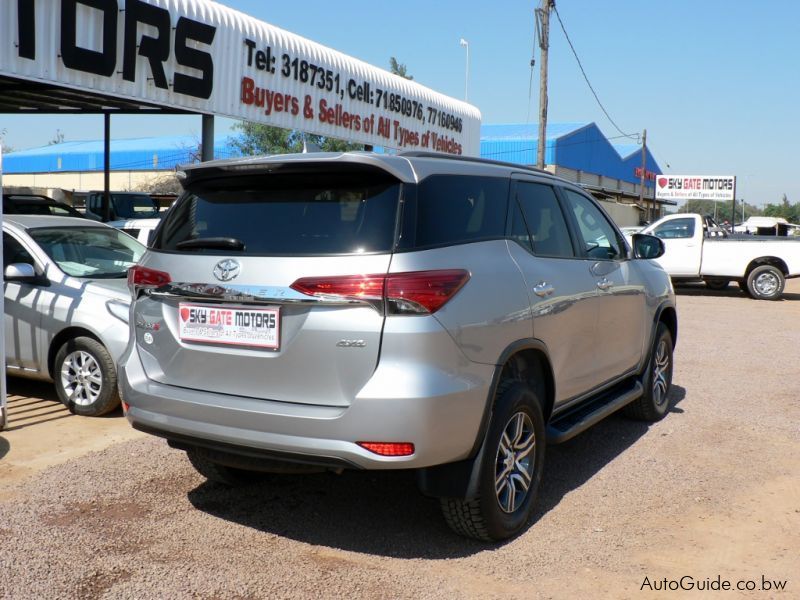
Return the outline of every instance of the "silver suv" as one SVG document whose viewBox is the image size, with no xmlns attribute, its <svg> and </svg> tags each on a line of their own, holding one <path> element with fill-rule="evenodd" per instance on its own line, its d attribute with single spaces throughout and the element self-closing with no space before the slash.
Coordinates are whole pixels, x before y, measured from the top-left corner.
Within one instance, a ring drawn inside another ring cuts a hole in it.
<svg viewBox="0 0 800 600">
<path fill-rule="evenodd" d="M 132 427 L 166 438 L 172 446 L 186 451 L 194 467 L 210 480 L 233 485 L 259 471 L 295 472 L 312 469 L 417 469 L 421 492 L 440 498 L 445 517 L 455 532 L 485 540 L 498 540 L 517 534 L 528 522 L 541 477 L 546 444 L 567 440 L 621 407 L 636 419 L 657 420 L 667 413 L 677 321 L 670 278 L 651 259 L 663 252 L 663 242 L 650 236 L 634 235 L 633 250 L 598 204 L 579 187 L 544 172 L 503 163 L 416 153 L 393 156 L 364 153 L 291 155 L 207 163 L 186 170 L 183 195 L 170 210 L 141 262 L 128 273 L 133 296 L 131 341 L 121 361 L 120 378 L 124 407 Z"/>
</svg>

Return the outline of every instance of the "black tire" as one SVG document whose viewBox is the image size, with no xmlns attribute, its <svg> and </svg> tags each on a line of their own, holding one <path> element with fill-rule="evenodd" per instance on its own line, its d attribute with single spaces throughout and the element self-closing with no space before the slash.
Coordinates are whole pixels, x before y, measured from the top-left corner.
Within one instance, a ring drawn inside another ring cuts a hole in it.
<svg viewBox="0 0 800 600">
<path fill-rule="evenodd" d="M 83 416 L 98 416 L 106 414 L 119 406 L 120 402 L 117 386 L 117 375 L 114 361 L 104 346 L 95 339 L 87 337 L 76 337 L 63 344 L 56 354 L 53 371 L 53 377 L 57 394 L 62 403 L 66 405 L 71 412 Z"/>
<path fill-rule="evenodd" d="M 761 265 L 752 270 L 748 275 L 747 280 L 747 289 L 752 298 L 762 300 L 777 300 L 781 298 L 785 285 L 785 277 L 781 270 L 772 265 Z"/>
<path fill-rule="evenodd" d="M 662 419 L 668 411 L 669 405 L 669 392 L 671 387 L 673 370 L 673 342 L 671 333 L 664 323 L 660 322 L 657 328 L 655 339 L 652 347 L 646 368 L 641 381 L 644 388 L 643 395 L 623 409 L 624 414 L 633 419 L 644 421 L 654 422 Z"/>
<path fill-rule="evenodd" d="M 715 278 L 713 279 L 705 279 L 705 285 L 710 289 L 716 291 L 721 291 L 727 289 L 730 283 L 730 279 Z"/>
<path fill-rule="evenodd" d="M 522 383 L 514 383 L 496 400 L 479 467 L 478 495 L 475 499 L 441 498 L 441 506 L 445 519 L 452 530 L 463 536 L 485 541 L 499 541 L 516 535 L 527 525 L 537 496 L 543 470 L 545 451 L 545 426 L 540 403 L 534 391 Z M 518 446 L 516 456 L 513 451 Z"/>
<path fill-rule="evenodd" d="M 206 477 L 209 481 L 231 487 L 238 487 L 252 483 L 261 477 L 261 474 L 253 471 L 227 466 L 214 461 L 210 459 L 207 452 L 201 448 L 191 448 L 186 451 L 188 459 L 197 472 Z"/>
</svg>

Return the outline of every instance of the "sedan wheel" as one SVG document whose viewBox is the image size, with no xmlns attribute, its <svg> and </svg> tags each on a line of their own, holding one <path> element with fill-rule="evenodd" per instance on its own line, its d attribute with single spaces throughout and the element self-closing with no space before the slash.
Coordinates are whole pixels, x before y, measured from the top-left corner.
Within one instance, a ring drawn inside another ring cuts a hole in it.
<svg viewBox="0 0 800 600">
<path fill-rule="evenodd" d="M 75 351 L 66 356 L 61 367 L 61 383 L 70 401 L 79 406 L 88 406 L 97 401 L 102 391 L 102 374 L 99 364 L 92 355 L 84 351 Z"/>
<path fill-rule="evenodd" d="M 53 376 L 59 398 L 72 412 L 85 416 L 98 416 L 109 412 L 119 405 L 116 371 L 113 359 L 103 345 L 97 340 L 87 337 L 78 337 L 66 342 L 59 350 L 55 359 Z"/>
</svg>

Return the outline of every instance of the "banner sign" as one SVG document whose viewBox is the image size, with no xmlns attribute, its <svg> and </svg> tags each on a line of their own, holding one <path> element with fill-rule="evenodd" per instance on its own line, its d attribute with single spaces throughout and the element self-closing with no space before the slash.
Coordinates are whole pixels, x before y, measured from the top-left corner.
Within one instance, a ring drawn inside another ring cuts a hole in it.
<svg viewBox="0 0 800 600">
<path fill-rule="evenodd" d="M 209 0 L 1 0 L 0 5 L 0 75 L 67 87 L 158 105 L 252 121 L 376 146 L 464 155 L 479 155 L 481 113 L 470 105 Z"/>
<path fill-rule="evenodd" d="M 695 199 L 729 201 L 734 199 L 736 176 L 697 176 L 675 175 L 658 175 L 656 182 L 656 199 L 671 200 L 691 200 Z"/>
</svg>

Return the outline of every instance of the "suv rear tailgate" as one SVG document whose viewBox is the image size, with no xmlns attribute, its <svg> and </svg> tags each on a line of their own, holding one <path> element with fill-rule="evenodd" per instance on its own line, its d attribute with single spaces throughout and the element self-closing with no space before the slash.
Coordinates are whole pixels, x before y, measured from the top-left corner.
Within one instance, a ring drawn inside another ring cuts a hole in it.
<svg viewBox="0 0 800 600">
<path fill-rule="evenodd" d="M 194 256 L 160 254 L 157 262 L 160 270 L 167 266 L 172 283 L 164 289 L 140 297 L 136 304 L 135 319 L 136 345 L 148 378 L 165 384 L 231 395 L 317 405 L 346 406 L 371 376 L 377 364 L 384 318 L 381 312 L 367 303 L 348 303 L 310 299 L 288 287 L 302 274 L 318 276 L 387 273 L 391 255 L 335 257 L 237 257 L 242 273 L 234 285 L 215 281 L 212 272 L 217 263 L 229 259 L 224 256 Z M 275 340 L 258 341 L 216 337 L 222 328 L 234 326 L 257 314 L 274 315 L 277 331 Z M 145 267 L 153 256 L 149 253 L 141 263 Z"/>
</svg>

